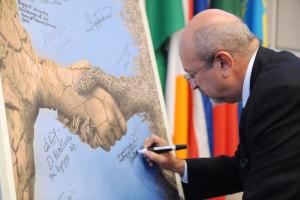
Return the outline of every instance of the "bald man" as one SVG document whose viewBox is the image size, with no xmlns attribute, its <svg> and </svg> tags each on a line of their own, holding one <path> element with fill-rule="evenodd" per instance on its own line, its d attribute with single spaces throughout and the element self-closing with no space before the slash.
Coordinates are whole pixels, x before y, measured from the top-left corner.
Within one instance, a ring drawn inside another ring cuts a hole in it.
<svg viewBox="0 0 300 200">
<path fill-rule="evenodd" d="M 242 101 L 243 107 L 239 125 L 240 143 L 234 157 L 222 156 L 211 158 L 202 158 L 181 160 L 175 157 L 173 153 L 157 154 L 150 152 L 145 152 L 145 157 L 151 166 L 156 163 L 163 168 L 180 174 L 184 183 L 186 199 L 201 199 L 234 193 L 243 191 L 243 200 L 273 200 L 300 199 L 300 59 L 286 51 L 278 52 L 259 46 L 259 41 L 237 17 L 221 10 L 211 9 L 197 14 L 183 32 L 180 43 L 180 56 L 184 69 L 187 73 L 185 77 L 194 90 L 198 90 L 203 94 L 218 102 L 232 103 Z M 153 145 L 159 146 L 166 145 L 166 141 L 155 135 L 153 135 L 145 140 L 144 144 L 146 148 Z"/>
</svg>

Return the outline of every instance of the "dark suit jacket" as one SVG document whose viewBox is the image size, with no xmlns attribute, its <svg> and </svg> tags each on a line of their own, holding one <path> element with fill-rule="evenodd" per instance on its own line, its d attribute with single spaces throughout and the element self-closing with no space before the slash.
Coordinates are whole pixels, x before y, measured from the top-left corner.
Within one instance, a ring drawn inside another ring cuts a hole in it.
<svg viewBox="0 0 300 200">
<path fill-rule="evenodd" d="M 275 200 L 300 199 L 300 59 L 287 51 L 277 52 L 266 48 L 260 47 L 256 56 L 251 76 L 250 87 L 250 96 L 242 112 L 239 126 L 240 142 L 238 149 L 234 157 L 230 157 L 222 156 L 210 159 L 187 159 L 188 173 L 188 184 L 183 186 L 187 200 L 192 199 L 197 200 L 210 197 L 244 191 L 243 200 Z"/>
</svg>

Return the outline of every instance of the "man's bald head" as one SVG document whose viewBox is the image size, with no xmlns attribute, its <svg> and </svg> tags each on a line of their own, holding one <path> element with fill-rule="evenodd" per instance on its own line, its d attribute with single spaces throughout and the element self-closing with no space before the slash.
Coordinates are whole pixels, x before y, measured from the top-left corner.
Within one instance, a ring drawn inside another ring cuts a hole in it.
<svg viewBox="0 0 300 200">
<path fill-rule="evenodd" d="M 237 17 L 227 12 L 217 9 L 208 9 L 197 14 L 191 21 L 184 30 L 181 38 L 180 45 L 180 56 L 184 55 L 183 51 L 187 51 L 189 56 L 195 56 L 205 61 L 209 62 L 212 57 L 217 51 L 224 50 L 229 52 L 233 54 L 237 53 L 241 54 L 248 53 L 247 48 L 254 37 L 245 24 Z"/>
<path fill-rule="evenodd" d="M 195 16 L 193 18 L 188 25 L 186 30 L 191 29 L 191 30 L 195 30 L 195 28 L 199 29 L 208 25 L 221 23 L 232 22 L 240 19 L 229 13 L 222 10 L 216 9 L 208 9 L 199 13 Z"/>
</svg>

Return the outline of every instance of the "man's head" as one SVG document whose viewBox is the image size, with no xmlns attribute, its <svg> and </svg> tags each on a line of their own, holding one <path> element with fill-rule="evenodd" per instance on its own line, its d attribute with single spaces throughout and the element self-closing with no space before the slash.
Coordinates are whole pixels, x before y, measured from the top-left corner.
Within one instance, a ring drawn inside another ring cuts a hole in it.
<svg viewBox="0 0 300 200">
<path fill-rule="evenodd" d="M 190 82 L 193 89 L 198 89 L 209 97 L 221 100 L 225 102 L 235 102 L 241 100 L 242 92 L 242 87 L 245 73 L 252 54 L 258 46 L 258 41 L 241 20 L 235 16 L 227 12 L 215 9 L 210 9 L 197 14 L 187 26 L 183 32 L 180 43 L 180 56 L 184 69 L 187 73 L 186 77 Z"/>
</svg>

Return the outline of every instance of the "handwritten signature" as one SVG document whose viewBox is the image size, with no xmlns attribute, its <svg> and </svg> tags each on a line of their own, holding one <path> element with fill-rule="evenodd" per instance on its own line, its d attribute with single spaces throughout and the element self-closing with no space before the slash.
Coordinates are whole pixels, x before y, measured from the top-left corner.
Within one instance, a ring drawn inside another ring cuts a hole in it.
<svg viewBox="0 0 300 200">
<path fill-rule="evenodd" d="M 57 198 L 55 199 L 58 200 L 62 200 L 66 199 L 69 200 L 74 199 L 76 192 L 73 190 L 68 191 L 65 195 L 65 192 L 61 192 Z"/>
<path fill-rule="evenodd" d="M 51 32 L 47 32 L 43 31 L 42 33 L 43 37 L 43 47 L 44 45 L 43 49 L 45 50 L 49 47 L 48 46 L 54 43 L 60 39 L 58 38 L 62 38 L 63 37 L 63 33 L 65 30 L 65 26 L 59 25 L 55 27 L 57 28 L 50 31 Z"/>
<path fill-rule="evenodd" d="M 76 151 L 76 146 L 72 141 L 72 137 L 70 136 L 60 137 L 58 134 L 60 133 L 60 129 L 54 129 L 48 133 L 44 138 L 43 147 L 44 147 L 44 151 L 46 154 L 46 161 L 48 165 L 49 169 L 49 177 L 53 182 L 55 177 L 59 174 L 63 174 L 65 171 L 65 169 L 69 167 L 70 163 L 71 157 L 68 152 L 71 152 Z"/>
<path fill-rule="evenodd" d="M 40 2 L 44 4 L 55 5 L 62 5 L 63 3 L 69 1 L 67 0 L 39 0 Z M 32 3 L 36 1 L 34 0 L 30 0 L 31 3 L 32 1 Z"/>
<path fill-rule="evenodd" d="M 121 71 L 122 69 L 124 73 L 126 69 L 129 66 L 130 62 L 131 53 L 129 47 L 130 49 L 130 45 L 131 44 L 127 43 L 126 44 L 124 47 L 122 52 L 121 53 L 119 58 L 116 62 L 116 67 L 120 68 Z"/>
<path fill-rule="evenodd" d="M 117 160 L 118 158 L 119 162 L 124 162 L 122 161 L 128 160 L 131 165 L 132 165 L 134 161 L 138 155 L 137 149 L 138 145 L 138 140 L 139 140 L 135 134 L 131 135 L 131 138 L 132 136 L 131 142 L 128 143 L 117 156 Z"/>
<path fill-rule="evenodd" d="M 87 22 L 88 22 L 90 26 L 86 31 L 86 32 L 95 31 L 96 27 L 98 29 L 103 23 L 103 22 L 107 20 L 113 16 L 112 8 L 110 7 L 104 7 L 97 9 L 91 16 L 89 13 L 85 13 L 85 17 Z"/>
</svg>

